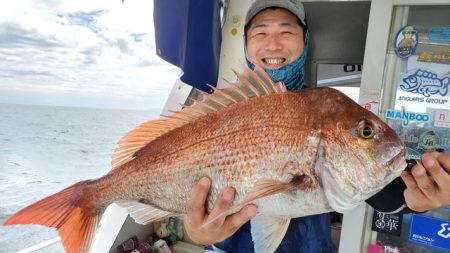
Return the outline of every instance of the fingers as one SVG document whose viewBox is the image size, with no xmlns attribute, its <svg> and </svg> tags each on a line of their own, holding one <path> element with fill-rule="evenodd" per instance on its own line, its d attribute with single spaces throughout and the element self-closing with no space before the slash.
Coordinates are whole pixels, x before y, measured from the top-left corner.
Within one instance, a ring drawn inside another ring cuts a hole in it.
<svg viewBox="0 0 450 253">
<path fill-rule="evenodd" d="M 422 157 L 421 162 L 413 167 L 410 172 L 403 172 L 401 176 L 407 187 L 404 193 L 407 205 L 412 209 L 416 211 L 425 211 L 441 207 L 450 203 L 450 156 L 444 153 L 432 152 L 427 152 Z"/>
<path fill-rule="evenodd" d="M 256 215 L 256 206 L 252 205 L 249 205 L 241 209 L 239 212 L 227 217 L 233 202 L 235 195 L 235 191 L 232 187 L 227 187 L 221 190 L 217 198 L 213 209 L 209 215 L 206 213 L 205 206 L 210 188 L 211 188 L 211 181 L 207 178 L 202 178 L 194 187 L 190 198 L 187 204 L 187 214 L 184 221 L 185 229 L 190 239 L 199 244 L 212 244 L 224 240 L 233 234 L 240 227 L 246 222 Z"/>
<path fill-rule="evenodd" d="M 187 203 L 187 217 L 189 218 L 189 222 L 195 224 L 201 224 L 205 218 L 206 213 L 205 208 L 205 203 L 208 196 L 211 183 L 210 179 L 206 177 L 200 179 L 198 183 L 194 187 L 190 197 Z"/>
<path fill-rule="evenodd" d="M 226 215 L 222 215 L 227 212 L 228 212 L 231 206 L 234 199 L 235 192 L 233 188 L 229 187 L 225 187 L 227 188 L 222 189 L 218 196 L 213 208 L 213 209 L 209 215 L 208 218 L 207 222 L 207 226 L 215 227 L 222 226 L 226 218 Z"/>
<path fill-rule="evenodd" d="M 422 163 L 424 170 L 429 173 L 432 179 L 436 182 L 438 187 L 442 187 L 446 186 L 450 180 L 450 176 L 446 170 L 450 170 L 450 163 L 449 165 L 450 156 L 443 153 L 434 152 L 432 153 L 428 153 L 422 156 Z M 418 171 L 420 176 L 415 180 L 421 180 L 421 182 L 417 181 L 419 185 L 423 183 L 424 184 L 429 183 L 422 179 L 424 178 L 420 175 L 422 171 Z"/>
<path fill-rule="evenodd" d="M 254 205 L 250 204 L 241 209 L 239 212 L 227 217 L 226 222 L 227 225 L 229 230 L 234 232 L 238 230 L 238 229 L 252 218 L 257 214 L 257 207 Z"/>
<path fill-rule="evenodd" d="M 404 171 L 401 175 L 402 180 L 404 181 L 408 189 L 413 190 L 418 190 L 418 187 L 416 182 L 414 178 L 411 174 L 410 172 Z"/>
<path fill-rule="evenodd" d="M 437 176 L 448 176 L 450 172 L 450 156 L 444 153 L 436 152 L 431 152 L 429 153 L 425 153 L 422 158 L 422 161 L 425 167 L 429 173 L 433 173 Z"/>
<path fill-rule="evenodd" d="M 437 189 L 436 185 L 432 179 L 432 178 L 427 175 L 426 170 L 423 165 L 419 163 L 412 168 L 412 174 L 418 186 L 428 198 L 431 198 L 436 195 Z"/>
<path fill-rule="evenodd" d="M 427 197 L 419 187 L 413 176 L 410 172 L 409 172 L 404 171 L 401 175 L 401 176 L 407 187 L 408 188 L 404 191 L 404 195 L 407 206 L 411 209 L 420 212 L 425 211 L 428 209 L 428 205 L 423 205 L 424 200 L 425 201 L 429 201 Z"/>
</svg>

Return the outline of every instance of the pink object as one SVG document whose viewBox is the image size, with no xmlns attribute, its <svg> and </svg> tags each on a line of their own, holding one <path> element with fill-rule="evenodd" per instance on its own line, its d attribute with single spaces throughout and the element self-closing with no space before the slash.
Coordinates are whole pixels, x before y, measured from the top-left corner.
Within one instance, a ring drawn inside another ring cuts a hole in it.
<svg viewBox="0 0 450 253">
<path fill-rule="evenodd" d="M 387 244 L 383 245 L 383 243 L 379 240 L 377 240 L 375 244 L 372 244 L 368 245 L 368 253 L 409 253 L 409 251 L 405 249 L 392 245 Z"/>
<path fill-rule="evenodd" d="M 132 251 L 132 253 L 151 253 L 152 251 L 152 247 L 149 243 L 145 242 L 144 242 L 140 244 L 137 248 Z"/>
</svg>

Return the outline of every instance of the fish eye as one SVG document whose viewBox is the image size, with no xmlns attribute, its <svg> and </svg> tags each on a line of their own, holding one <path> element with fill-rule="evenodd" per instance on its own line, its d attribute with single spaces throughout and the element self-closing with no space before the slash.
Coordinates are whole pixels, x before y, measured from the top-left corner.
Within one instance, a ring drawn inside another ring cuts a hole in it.
<svg viewBox="0 0 450 253">
<path fill-rule="evenodd" d="M 375 134 L 375 130 L 374 130 L 373 126 L 370 125 L 363 121 L 360 125 L 359 128 L 359 136 L 365 139 L 369 139 L 373 138 Z"/>
</svg>

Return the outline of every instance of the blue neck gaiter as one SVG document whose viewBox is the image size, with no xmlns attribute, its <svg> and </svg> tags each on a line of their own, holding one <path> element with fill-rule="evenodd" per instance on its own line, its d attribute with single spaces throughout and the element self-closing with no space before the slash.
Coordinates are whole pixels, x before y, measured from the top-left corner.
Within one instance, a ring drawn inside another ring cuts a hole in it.
<svg viewBox="0 0 450 253">
<path fill-rule="evenodd" d="M 307 31 L 305 35 L 304 46 L 303 52 L 296 60 L 292 62 L 287 65 L 275 70 L 265 69 L 265 71 L 272 79 L 272 80 L 276 82 L 281 81 L 285 84 L 288 90 L 298 90 L 302 88 L 304 84 L 304 68 L 306 60 L 309 43 L 309 32 Z M 255 69 L 255 66 L 249 61 L 246 52 L 246 61 L 248 66 L 253 70 Z"/>
</svg>

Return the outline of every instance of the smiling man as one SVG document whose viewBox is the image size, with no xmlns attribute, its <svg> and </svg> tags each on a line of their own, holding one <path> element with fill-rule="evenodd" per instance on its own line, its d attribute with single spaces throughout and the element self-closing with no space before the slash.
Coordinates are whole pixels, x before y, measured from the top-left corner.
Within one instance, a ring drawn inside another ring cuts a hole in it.
<svg viewBox="0 0 450 253">
<path fill-rule="evenodd" d="M 248 66 L 253 70 L 256 65 L 264 69 L 267 74 L 275 81 L 282 81 L 289 90 L 297 90 L 302 88 L 304 83 L 304 68 L 309 38 L 306 24 L 304 8 L 301 2 L 297 0 L 260 0 L 254 2 L 247 12 L 245 24 L 245 55 Z M 256 208 L 253 204 L 246 206 L 238 213 L 209 222 L 209 218 L 229 209 L 235 194 L 234 189 L 227 187 L 222 190 L 210 215 L 205 212 L 205 204 L 211 183 L 207 178 L 203 178 L 194 188 L 191 199 L 188 204 L 188 214 L 184 222 L 189 237 L 194 241 L 200 244 L 215 244 L 210 247 L 209 252 L 246 253 L 254 252 L 249 219 L 256 215 Z M 276 251 L 278 253 L 285 252 L 332 253 L 335 249 L 331 240 L 330 217 L 328 213 L 292 219 L 285 236 Z"/>
<path fill-rule="evenodd" d="M 290 90 L 300 89 L 303 85 L 304 67 L 309 38 L 306 25 L 304 9 L 301 3 L 293 1 L 257 1 L 251 7 L 248 12 L 246 17 L 245 36 L 246 59 L 249 67 L 253 69 L 254 65 L 258 65 L 266 70 L 270 77 L 276 81 L 283 81 Z"/>
</svg>

